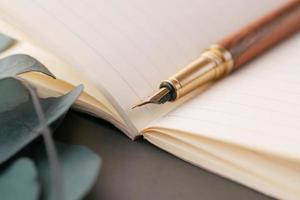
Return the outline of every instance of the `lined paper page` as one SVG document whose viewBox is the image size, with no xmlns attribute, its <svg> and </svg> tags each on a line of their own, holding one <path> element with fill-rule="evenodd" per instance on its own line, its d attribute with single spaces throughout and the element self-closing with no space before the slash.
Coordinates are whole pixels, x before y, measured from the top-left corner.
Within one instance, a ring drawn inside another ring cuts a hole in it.
<svg viewBox="0 0 300 200">
<path fill-rule="evenodd" d="M 182 130 L 182 131 L 205 136 L 228 142 L 250 147 L 254 149 L 266 151 L 272 153 L 283 155 L 287 158 L 292 157 L 300 161 L 300 77 L 300 33 L 292 38 L 268 52 L 258 59 L 232 74 L 232 75 L 222 80 L 207 91 L 178 109 L 168 114 L 163 118 L 152 124 L 154 126 Z"/>
<path fill-rule="evenodd" d="M 199 56 L 203 49 L 252 20 L 284 2 L 284 0 L 259 0 L 247 1 L 235 0 L 219 1 L 197 0 L 130 0 L 126 1 L 118 0 L 109 1 L 101 0 L 1 0 L 0 5 L 1 16 L 32 37 L 34 41 L 58 55 L 74 66 L 96 85 L 103 85 L 117 101 L 138 129 L 143 128 L 147 123 L 176 105 L 170 104 L 158 107 L 154 106 L 142 108 L 133 111 L 129 109 L 156 90 L 160 82 Z"/>
</svg>

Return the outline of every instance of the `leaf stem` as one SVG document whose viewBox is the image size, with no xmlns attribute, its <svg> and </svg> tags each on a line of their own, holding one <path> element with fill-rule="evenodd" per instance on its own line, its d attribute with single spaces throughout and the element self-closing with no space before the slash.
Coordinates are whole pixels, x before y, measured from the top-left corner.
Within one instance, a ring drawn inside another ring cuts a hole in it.
<svg viewBox="0 0 300 200">
<path fill-rule="evenodd" d="M 64 198 L 62 172 L 58 158 L 58 156 L 54 142 L 52 137 L 51 130 L 47 124 L 46 121 L 42 107 L 35 88 L 29 84 L 26 80 L 22 79 L 21 80 L 21 81 L 25 87 L 26 87 L 29 92 L 32 99 L 33 104 L 39 121 L 42 126 L 41 132 L 43 137 L 48 158 L 51 174 L 51 181 L 52 189 L 53 195 L 54 193 L 53 199 L 58 200 L 63 200 Z"/>
</svg>

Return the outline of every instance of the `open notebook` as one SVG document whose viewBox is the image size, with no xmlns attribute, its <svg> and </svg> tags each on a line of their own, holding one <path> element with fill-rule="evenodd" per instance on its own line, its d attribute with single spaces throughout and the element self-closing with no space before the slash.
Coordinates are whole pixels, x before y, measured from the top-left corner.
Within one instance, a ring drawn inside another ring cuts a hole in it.
<svg viewBox="0 0 300 200">
<path fill-rule="evenodd" d="M 53 80 L 40 74 L 32 73 L 24 75 L 28 80 L 37 85 L 41 96 L 51 96 L 60 94 L 81 83 L 85 84 L 85 92 L 74 106 L 78 109 L 109 121 L 119 128 L 132 139 L 141 135 L 155 145 L 189 162 L 246 185 L 271 196 L 289 199 L 297 199 L 300 195 L 300 56 L 300 33 L 296 35 L 236 72 L 193 98 L 187 97 L 178 102 L 161 105 L 151 105 L 133 110 L 129 109 L 156 90 L 160 82 L 199 56 L 203 49 L 251 21 L 285 2 L 284 0 L 254 0 L 250 1 L 232 0 L 217 1 L 199 0 L 150 0 L 107 1 L 97 0 L 0 0 L 0 30 L 19 41 L 0 56 L 18 53 L 29 54 L 43 63 L 57 76 L 58 80 Z"/>
</svg>

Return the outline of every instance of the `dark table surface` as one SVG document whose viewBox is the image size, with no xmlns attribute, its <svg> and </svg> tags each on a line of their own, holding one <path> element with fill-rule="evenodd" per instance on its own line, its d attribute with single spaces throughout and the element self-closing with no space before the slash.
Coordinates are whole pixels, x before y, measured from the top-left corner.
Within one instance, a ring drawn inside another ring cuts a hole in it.
<svg viewBox="0 0 300 200">
<path fill-rule="evenodd" d="M 145 200 L 192 199 L 271 199 L 269 197 L 236 183 L 211 173 L 203 169 L 194 166 L 186 162 L 181 160 L 143 140 L 132 141 L 121 132 L 105 121 L 72 111 L 67 114 L 63 122 L 55 132 L 56 137 L 60 140 L 68 143 L 81 144 L 86 145 L 101 156 L 103 163 L 101 171 L 96 183 L 85 199 L 92 200 L 97 199 L 129 200 L 140 199 Z"/>
</svg>

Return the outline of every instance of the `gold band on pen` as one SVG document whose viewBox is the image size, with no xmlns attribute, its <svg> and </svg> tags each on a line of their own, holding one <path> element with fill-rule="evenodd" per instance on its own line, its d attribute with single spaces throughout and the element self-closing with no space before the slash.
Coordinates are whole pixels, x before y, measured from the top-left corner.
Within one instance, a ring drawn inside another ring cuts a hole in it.
<svg viewBox="0 0 300 200">
<path fill-rule="evenodd" d="M 213 82 L 224 76 L 233 70 L 234 62 L 230 52 L 223 48 L 218 45 L 212 45 L 209 49 L 205 50 L 199 58 L 172 76 L 168 79 L 163 81 L 162 85 L 168 84 L 172 86 L 177 96 L 171 100 L 175 100 L 183 96 L 201 86 L 208 83 Z"/>
</svg>

